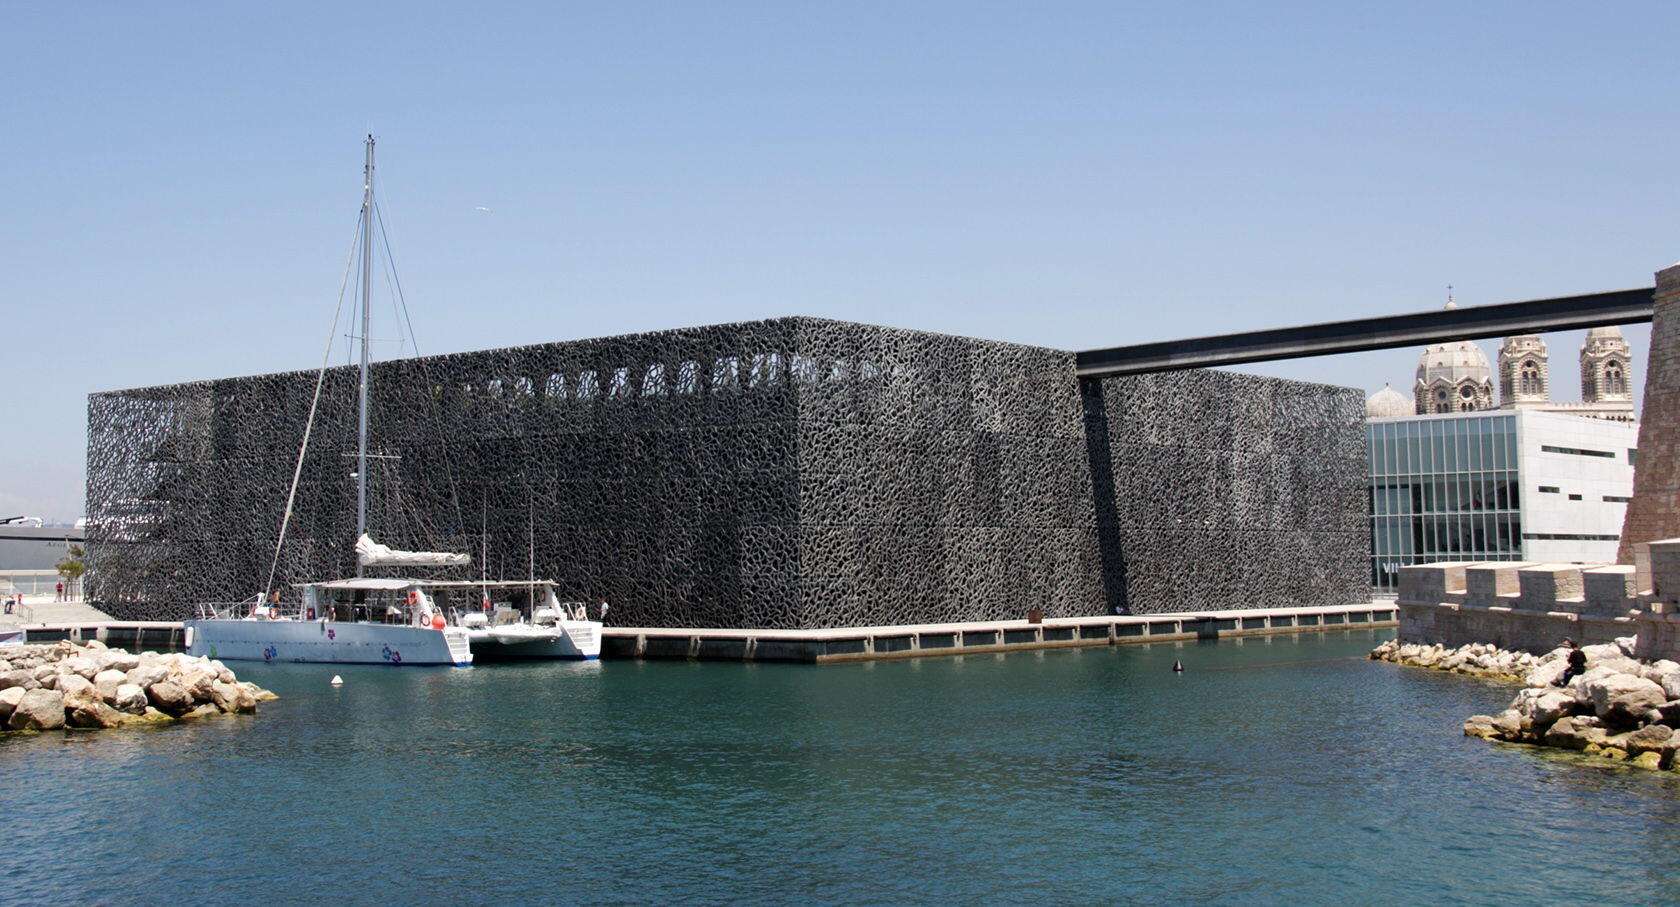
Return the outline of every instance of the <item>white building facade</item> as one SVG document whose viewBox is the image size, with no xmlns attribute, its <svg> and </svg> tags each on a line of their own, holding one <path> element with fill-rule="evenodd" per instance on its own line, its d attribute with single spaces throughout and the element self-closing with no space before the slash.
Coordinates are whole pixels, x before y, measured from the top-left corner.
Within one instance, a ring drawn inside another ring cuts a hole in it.
<svg viewBox="0 0 1680 907">
<path fill-rule="evenodd" d="M 1374 586 L 1393 589 L 1400 566 L 1447 560 L 1555 562 L 1615 562 L 1625 508 L 1632 494 L 1638 430 L 1635 423 L 1523 409 L 1484 410 L 1421 416 L 1378 416 L 1374 406 L 1368 427 Z"/>
</svg>

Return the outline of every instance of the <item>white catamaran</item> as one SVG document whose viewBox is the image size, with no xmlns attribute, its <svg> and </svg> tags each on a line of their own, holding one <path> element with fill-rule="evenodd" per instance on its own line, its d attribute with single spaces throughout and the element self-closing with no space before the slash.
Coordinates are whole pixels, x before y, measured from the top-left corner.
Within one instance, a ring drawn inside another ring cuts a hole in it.
<svg viewBox="0 0 1680 907">
<path fill-rule="evenodd" d="M 361 355 L 358 409 L 356 578 L 297 584 L 298 601 L 283 604 L 278 593 L 263 594 L 236 605 L 199 605 L 199 618 L 185 622 L 188 652 L 226 660 L 408 665 L 469 665 L 476 650 L 511 658 L 596 658 L 600 651 L 601 623 L 588 620 L 582 604 L 559 602 L 553 581 L 461 581 L 365 576 L 365 567 L 457 567 L 472 563 L 468 554 L 398 551 L 377 543 L 367 534 L 369 337 L 374 216 L 374 138 L 367 138 L 364 195 L 358 238 L 361 251 Z M 310 431 L 307 426 L 275 552 L 283 545 Z M 491 589 L 514 596 L 523 587 L 526 609 L 492 601 Z M 309 420 L 311 426 L 323 381 L 318 377 Z M 466 604 L 476 589 L 479 608 Z M 539 588 L 546 599 L 538 604 Z"/>
</svg>

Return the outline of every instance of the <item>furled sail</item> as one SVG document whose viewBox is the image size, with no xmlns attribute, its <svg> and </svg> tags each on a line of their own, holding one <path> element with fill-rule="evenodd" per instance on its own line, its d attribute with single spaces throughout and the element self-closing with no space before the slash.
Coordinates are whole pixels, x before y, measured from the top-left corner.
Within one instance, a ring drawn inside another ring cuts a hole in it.
<svg viewBox="0 0 1680 907">
<path fill-rule="evenodd" d="M 395 550 L 374 541 L 369 535 L 364 533 L 357 541 L 356 548 L 359 563 L 364 566 L 463 566 L 471 563 L 471 557 L 467 554 L 440 552 L 420 552 Z"/>
</svg>

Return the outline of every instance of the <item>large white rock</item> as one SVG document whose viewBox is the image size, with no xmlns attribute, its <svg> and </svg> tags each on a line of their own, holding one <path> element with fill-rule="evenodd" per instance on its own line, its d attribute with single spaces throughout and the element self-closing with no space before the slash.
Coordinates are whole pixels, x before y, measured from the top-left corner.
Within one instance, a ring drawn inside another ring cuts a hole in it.
<svg viewBox="0 0 1680 907">
<path fill-rule="evenodd" d="M 1569 692 L 1558 689 L 1529 688 L 1521 691 L 1511 705 L 1519 714 L 1528 719 L 1538 728 L 1549 726 L 1563 716 L 1571 714 L 1575 707 L 1575 697 Z"/>
<path fill-rule="evenodd" d="M 92 681 L 77 674 L 67 674 L 58 676 L 56 690 L 61 694 L 68 704 L 72 701 L 79 702 L 84 700 L 101 699 L 96 686 Z"/>
<path fill-rule="evenodd" d="M 1658 682 L 1670 700 L 1680 700 L 1680 669 L 1662 674 Z"/>
<path fill-rule="evenodd" d="M 1616 672 L 1606 668 L 1589 668 L 1583 675 L 1572 679 L 1565 689 L 1573 692 L 1579 705 L 1590 710 L 1593 706 L 1593 701 L 1589 689 L 1590 685 L 1605 678 L 1616 675 Z"/>
<path fill-rule="evenodd" d="M 47 730 L 63 728 L 66 722 L 64 696 L 55 690 L 39 688 L 26 691 L 15 707 L 6 725 L 13 730 Z"/>
<path fill-rule="evenodd" d="M 1532 688 L 1554 687 L 1567 667 L 1565 662 L 1555 660 L 1550 662 L 1542 662 L 1528 670 L 1524 677 L 1525 684 Z"/>
<path fill-rule="evenodd" d="M 1566 716 L 1559 719 L 1546 731 L 1543 740 L 1547 745 L 1576 750 L 1583 750 L 1590 744 L 1603 745 L 1609 735 L 1598 718 L 1587 716 Z"/>
<path fill-rule="evenodd" d="M 1635 656 L 1637 648 L 1637 635 L 1627 635 L 1629 636 L 1614 638 L 1613 643 L 1625 656 L 1631 658 Z"/>
<path fill-rule="evenodd" d="M 69 671 L 91 681 L 97 674 L 100 666 L 90 657 L 77 657 L 69 660 L 66 664 Z"/>
<path fill-rule="evenodd" d="M 123 683 L 118 686 L 112 704 L 118 710 L 133 714 L 144 714 L 149 702 L 145 689 L 135 684 Z"/>
<path fill-rule="evenodd" d="M 165 680 L 152 685 L 147 691 L 151 704 L 164 713 L 174 716 L 178 716 L 190 710 L 194 701 L 184 688 L 173 682 Z"/>
<path fill-rule="evenodd" d="M 0 674 L 0 690 L 15 687 L 25 688 L 39 684 L 30 671 L 14 669 Z"/>
<path fill-rule="evenodd" d="M 74 727 L 87 728 L 107 728 L 119 726 L 125 721 L 124 715 L 101 700 L 96 699 L 80 703 L 69 709 L 68 723 Z"/>
<path fill-rule="evenodd" d="M 4 727 L 16 706 L 27 691 L 24 687 L 17 686 L 0 689 L 0 727 Z"/>
<path fill-rule="evenodd" d="M 148 688 L 167 679 L 169 675 L 165 667 L 160 664 L 143 664 L 127 672 L 126 682 Z"/>
<path fill-rule="evenodd" d="M 188 671 L 176 680 L 192 697 L 196 703 L 209 702 L 213 701 L 213 688 L 216 682 L 214 676 L 207 670 L 201 668 Z"/>
<path fill-rule="evenodd" d="M 126 682 L 126 674 L 122 671 L 108 669 L 100 672 L 95 676 L 94 681 L 95 686 L 103 700 L 109 703 L 114 699 L 117 687 Z"/>
<path fill-rule="evenodd" d="M 124 650 L 118 649 L 109 649 L 97 654 L 95 660 L 100 666 L 102 670 L 114 670 L 126 673 L 139 665 L 139 657 Z"/>
<path fill-rule="evenodd" d="M 1626 725 L 1637 724 L 1648 711 L 1664 703 L 1668 699 L 1661 686 L 1640 676 L 1628 674 L 1615 674 L 1586 683 L 1583 687 L 1593 703 L 1594 714 L 1612 723 Z"/>
<path fill-rule="evenodd" d="M 1623 740 L 1623 747 L 1631 754 L 1646 752 L 1661 752 L 1670 749 L 1675 731 L 1665 725 L 1653 724 L 1638 729 L 1626 735 Z"/>
</svg>

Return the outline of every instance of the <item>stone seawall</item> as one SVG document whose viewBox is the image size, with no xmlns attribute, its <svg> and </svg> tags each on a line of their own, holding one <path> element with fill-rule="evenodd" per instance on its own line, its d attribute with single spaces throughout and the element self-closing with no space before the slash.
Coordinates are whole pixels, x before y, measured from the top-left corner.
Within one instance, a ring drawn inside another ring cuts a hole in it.
<svg viewBox="0 0 1680 907">
<path fill-rule="evenodd" d="M 1494 608 L 1448 603 L 1427 604 L 1403 603 L 1398 605 L 1400 627 L 1399 638 L 1407 642 L 1455 647 L 1476 643 L 1490 644 L 1501 649 L 1539 654 L 1555 648 L 1562 639 L 1569 638 L 1584 644 L 1601 644 L 1635 633 L 1633 618 L 1625 616 L 1618 618 L 1552 613 L 1515 612 L 1507 608 Z"/>
<path fill-rule="evenodd" d="M 1584 644 L 1604 644 L 1625 637 L 1633 638 L 1639 658 L 1680 660 L 1680 538 L 1636 544 L 1633 565 L 1593 565 L 1497 562 L 1446 562 L 1402 568 L 1397 603 L 1401 641 L 1453 647 L 1480 642 L 1539 654 L 1551 650 L 1567 637 Z"/>
</svg>

